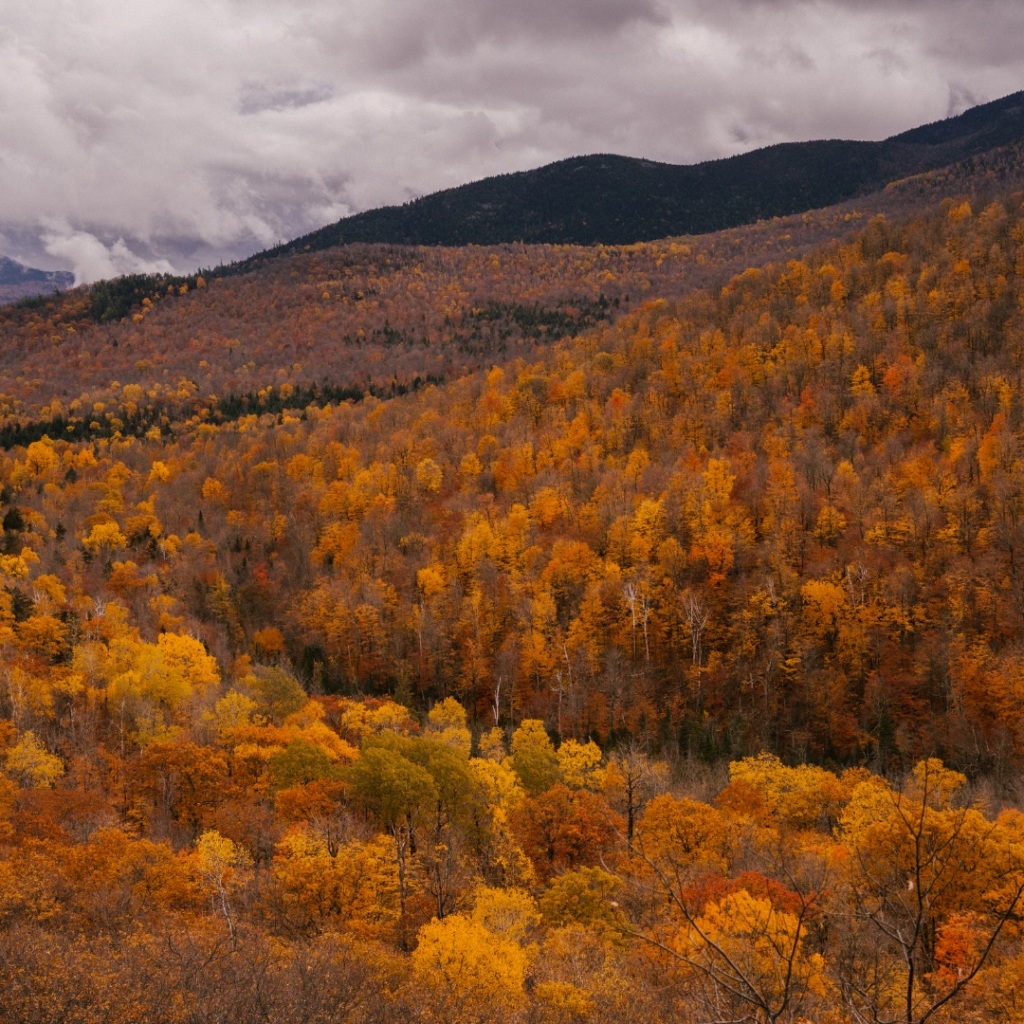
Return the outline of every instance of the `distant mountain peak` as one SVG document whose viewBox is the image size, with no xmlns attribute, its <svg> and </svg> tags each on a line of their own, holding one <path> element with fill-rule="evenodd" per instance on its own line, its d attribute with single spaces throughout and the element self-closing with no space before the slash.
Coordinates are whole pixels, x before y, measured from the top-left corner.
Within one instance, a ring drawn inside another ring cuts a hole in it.
<svg viewBox="0 0 1024 1024">
<path fill-rule="evenodd" d="M 62 271 L 47 271 L 26 266 L 18 261 L 8 257 L 0 256 L 0 304 L 7 303 L 25 297 L 71 287 L 74 283 L 74 273 Z"/>
</svg>

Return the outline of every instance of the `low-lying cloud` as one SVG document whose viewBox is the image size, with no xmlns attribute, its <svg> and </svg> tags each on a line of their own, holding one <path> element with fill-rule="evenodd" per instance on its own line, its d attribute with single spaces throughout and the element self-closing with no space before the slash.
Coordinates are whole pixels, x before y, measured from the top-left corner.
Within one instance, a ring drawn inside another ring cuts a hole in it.
<svg viewBox="0 0 1024 1024">
<path fill-rule="evenodd" d="M 136 273 L 173 273 L 175 268 L 167 259 L 147 259 L 132 251 L 122 237 L 108 246 L 95 236 L 87 232 L 74 230 L 65 225 L 58 225 L 47 230 L 40 236 L 45 252 L 68 263 L 76 278 L 76 283 L 90 282 L 95 280 Z"/>
<path fill-rule="evenodd" d="M 480 178 L 584 153 L 614 152 L 680 163 L 724 156 L 780 141 L 826 137 L 881 138 L 1024 87 L 1023 12 L 1016 0 L 982 0 L 972 5 L 931 0 L 560 0 L 437 0 L 154 0 L 130 6 L 110 0 L 42 1 L 19 5 L 5 0 L 0 53 L 0 250 L 51 269 L 73 269 L 81 281 L 137 270 L 186 269 L 242 256 L 354 212 Z"/>
</svg>

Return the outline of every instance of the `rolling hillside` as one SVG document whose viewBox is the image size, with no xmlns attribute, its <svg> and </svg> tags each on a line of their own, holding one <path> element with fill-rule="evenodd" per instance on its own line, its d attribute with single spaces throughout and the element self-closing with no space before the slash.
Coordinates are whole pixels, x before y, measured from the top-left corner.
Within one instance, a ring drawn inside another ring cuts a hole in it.
<svg viewBox="0 0 1024 1024">
<path fill-rule="evenodd" d="M 832 206 L 721 231 L 624 245 L 411 246 L 363 243 L 292 253 L 189 278 L 135 275 L 0 309 L 0 1024 L 339 1024 L 668 1024 L 675 1021 L 983 1022 L 1020 1020 L 1024 883 L 1024 187 L 1017 141 Z M 906 145 L 943 147 L 941 127 Z"/>
</svg>

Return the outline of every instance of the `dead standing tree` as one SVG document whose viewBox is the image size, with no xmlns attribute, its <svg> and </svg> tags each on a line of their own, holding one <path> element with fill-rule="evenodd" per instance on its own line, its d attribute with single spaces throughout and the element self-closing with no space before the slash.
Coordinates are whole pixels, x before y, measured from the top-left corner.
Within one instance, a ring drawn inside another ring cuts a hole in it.
<svg viewBox="0 0 1024 1024">
<path fill-rule="evenodd" d="M 701 675 L 703 658 L 702 639 L 710 617 L 710 612 L 700 595 L 687 590 L 681 597 L 682 607 L 691 639 L 696 707 L 700 708 L 703 699 Z"/>
</svg>

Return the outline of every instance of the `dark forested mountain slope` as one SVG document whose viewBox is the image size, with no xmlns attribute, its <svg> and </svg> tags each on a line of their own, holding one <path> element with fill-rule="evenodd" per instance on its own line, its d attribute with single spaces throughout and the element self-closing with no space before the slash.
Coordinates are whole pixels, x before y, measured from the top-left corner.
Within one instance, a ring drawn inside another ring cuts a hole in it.
<svg viewBox="0 0 1024 1024">
<path fill-rule="evenodd" d="M 387 207 L 354 215 L 261 255 L 265 257 L 307 247 L 316 250 L 347 242 L 460 245 L 516 241 L 569 244 L 626 244 L 674 235 L 703 233 L 837 203 L 873 191 L 894 180 L 938 168 L 1024 137 L 1024 92 L 1015 94 L 877 143 L 835 140 L 780 144 L 726 159 L 684 167 L 610 154 L 570 158 L 532 171 L 497 176 L 423 197 L 400 207 Z"/>
</svg>

